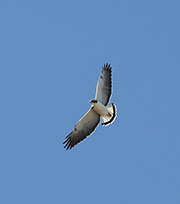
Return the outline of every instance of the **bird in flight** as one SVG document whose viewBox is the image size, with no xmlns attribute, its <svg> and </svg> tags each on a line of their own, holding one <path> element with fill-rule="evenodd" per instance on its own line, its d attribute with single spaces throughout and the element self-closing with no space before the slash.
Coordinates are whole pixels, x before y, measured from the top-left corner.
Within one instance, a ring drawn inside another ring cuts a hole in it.
<svg viewBox="0 0 180 204">
<path fill-rule="evenodd" d="M 79 121 L 75 126 L 71 133 L 66 137 L 64 142 L 63 143 L 66 150 L 70 149 L 79 143 L 92 133 L 95 130 L 101 120 L 102 126 L 106 126 L 110 124 L 115 120 L 116 114 L 116 108 L 115 104 L 112 103 L 108 105 L 108 103 L 112 94 L 112 67 L 107 62 L 102 68 L 102 70 L 99 79 L 97 83 L 96 90 L 95 99 L 91 100 L 90 101 L 91 106 L 89 110 Z"/>
</svg>

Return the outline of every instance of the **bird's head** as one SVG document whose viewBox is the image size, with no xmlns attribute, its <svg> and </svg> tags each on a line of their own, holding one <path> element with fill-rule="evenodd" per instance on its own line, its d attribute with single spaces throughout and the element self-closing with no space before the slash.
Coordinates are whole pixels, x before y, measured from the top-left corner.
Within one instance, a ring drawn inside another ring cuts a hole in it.
<svg viewBox="0 0 180 204">
<path fill-rule="evenodd" d="M 99 101 L 95 100 L 90 100 L 89 103 L 93 105 L 97 103 Z"/>
</svg>

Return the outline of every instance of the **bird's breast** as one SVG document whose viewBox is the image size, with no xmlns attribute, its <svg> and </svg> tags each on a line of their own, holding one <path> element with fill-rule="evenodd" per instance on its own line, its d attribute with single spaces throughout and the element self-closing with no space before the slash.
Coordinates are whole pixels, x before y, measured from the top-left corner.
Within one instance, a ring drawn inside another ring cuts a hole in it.
<svg viewBox="0 0 180 204">
<path fill-rule="evenodd" d="M 98 102 L 98 103 L 93 106 L 93 110 L 97 112 L 99 115 L 104 116 L 108 114 L 108 110 L 107 110 L 106 106 L 105 106 L 102 104 Z"/>
</svg>

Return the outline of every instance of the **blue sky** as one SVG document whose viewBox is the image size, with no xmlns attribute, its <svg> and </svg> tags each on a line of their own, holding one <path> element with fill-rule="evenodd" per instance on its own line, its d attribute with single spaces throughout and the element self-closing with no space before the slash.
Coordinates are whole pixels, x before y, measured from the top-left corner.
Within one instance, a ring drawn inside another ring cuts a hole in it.
<svg viewBox="0 0 180 204">
<path fill-rule="evenodd" d="M 67 203 L 90 204 L 94 203 L 151 204 L 180 204 L 180 147 L 180 126 L 180 96 L 179 92 L 180 84 L 180 28 L 179 24 L 180 16 L 180 1 L 155 0 L 145 1 L 139 0 L 105 1 L 57 1 L 53 0 L 49 1 L 36 0 L 26 1 L 9 1 L 0 2 L 0 57 L 0 92 L 1 96 L 0 107 L 0 165 L 0 203 L 6 204 Z M 110 101 L 116 104 L 118 111 L 118 116 L 116 120 L 111 126 L 105 127 L 99 126 L 94 134 L 70 151 L 64 151 L 62 143 L 65 137 L 72 129 L 77 122 L 90 107 L 88 101 L 94 97 L 96 84 L 102 65 L 107 62 L 113 66 L 113 95 Z"/>
</svg>

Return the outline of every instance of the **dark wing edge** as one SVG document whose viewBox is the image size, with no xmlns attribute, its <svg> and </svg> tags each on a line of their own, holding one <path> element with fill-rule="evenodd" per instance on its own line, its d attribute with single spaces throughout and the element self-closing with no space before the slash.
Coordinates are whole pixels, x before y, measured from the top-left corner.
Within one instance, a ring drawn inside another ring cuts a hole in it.
<svg viewBox="0 0 180 204">
<path fill-rule="evenodd" d="M 100 121 L 100 117 L 94 110 L 90 109 L 86 115 L 79 121 L 73 130 L 65 139 L 66 139 L 63 143 L 66 150 L 70 149 L 82 141 L 94 131 L 95 131 L 96 128 Z M 93 117 L 91 121 L 91 116 Z"/>
<path fill-rule="evenodd" d="M 100 100 L 100 102 L 104 104 L 106 106 L 108 103 L 112 94 L 112 68 L 110 64 L 106 63 L 102 68 L 101 74 L 99 78 L 96 90 L 96 98 Z"/>
</svg>

